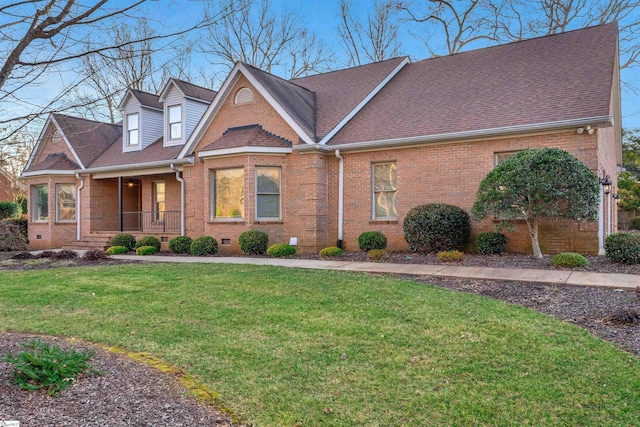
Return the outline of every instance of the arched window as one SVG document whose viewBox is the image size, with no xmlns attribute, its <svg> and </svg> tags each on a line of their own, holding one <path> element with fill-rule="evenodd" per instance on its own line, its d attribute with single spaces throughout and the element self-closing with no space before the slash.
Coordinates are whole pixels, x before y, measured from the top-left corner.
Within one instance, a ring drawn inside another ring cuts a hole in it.
<svg viewBox="0 0 640 427">
<path fill-rule="evenodd" d="M 54 130 L 51 136 L 51 142 L 54 143 L 58 143 L 63 141 L 62 137 L 59 131 L 58 130 Z"/>
<path fill-rule="evenodd" d="M 252 90 L 246 87 L 244 87 L 239 89 L 236 93 L 234 102 L 236 105 L 239 104 L 249 103 L 253 101 L 253 95 Z"/>
</svg>

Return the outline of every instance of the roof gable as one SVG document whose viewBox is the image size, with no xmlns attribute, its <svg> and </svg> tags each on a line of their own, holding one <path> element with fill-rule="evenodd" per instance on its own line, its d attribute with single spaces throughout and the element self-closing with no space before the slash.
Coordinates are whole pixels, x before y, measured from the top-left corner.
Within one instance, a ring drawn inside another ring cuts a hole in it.
<svg viewBox="0 0 640 427">
<path fill-rule="evenodd" d="M 539 124 L 570 122 L 577 119 L 601 119 L 608 116 L 616 61 L 617 27 L 615 23 L 502 45 L 416 62 L 408 65 L 330 141 L 330 145 L 376 141 L 390 141 L 398 139 L 517 127 L 524 128 Z"/>
<path fill-rule="evenodd" d="M 199 100 L 203 102 L 210 103 L 214 99 L 217 92 L 213 90 L 171 77 L 165 86 L 159 96 L 159 100 L 163 102 L 170 89 L 171 85 L 177 87 L 184 96 L 195 100 Z"/>
<path fill-rule="evenodd" d="M 133 97 L 141 106 L 158 110 L 162 110 L 163 106 L 159 99 L 158 95 L 157 95 L 132 88 L 128 89 L 119 105 L 119 110 L 124 110 L 125 106 L 128 102 L 129 98 Z"/>
</svg>

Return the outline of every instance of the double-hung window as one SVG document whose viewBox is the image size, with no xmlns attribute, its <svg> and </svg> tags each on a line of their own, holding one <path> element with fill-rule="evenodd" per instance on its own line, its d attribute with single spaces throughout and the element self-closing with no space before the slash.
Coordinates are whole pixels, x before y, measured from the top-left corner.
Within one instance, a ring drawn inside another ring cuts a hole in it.
<svg viewBox="0 0 640 427">
<path fill-rule="evenodd" d="M 35 185 L 31 187 L 31 205 L 30 209 L 32 212 L 32 221 L 48 221 L 48 189 L 46 184 L 41 185 Z"/>
<path fill-rule="evenodd" d="M 231 169 L 212 170 L 210 173 L 210 220 L 243 218 L 244 214 L 244 168 L 235 168 Z"/>
<path fill-rule="evenodd" d="M 127 146 L 139 146 L 139 115 L 136 113 L 132 114 L 128 114 L 126 117 L 127 133 Z"/>
<path fill-rule="evenodd" d="M 76 220 L 76 186 L 72 184 L 56 184 L 56 222 L 71 222 Z"/>
<path fill-rule="evenodd" d="M 178 105 L 168 107 L 168 119 L 169 135 L 169 139 L 182 139 L 182 106 Z"/>
<path fill-rule="evenodd" d="M 373 189 L 372 193 L 373 199 L 373 219 L 388 220 L 397 219 L 397 205 L 396 198 L 397 194 L 396 177 L 396 162 L 389 162 L 387 163 L 378 163 L 372 165 L 372 174 L 373 180 L 372 185 Z"/>
<path fill-rule="evenodd" d="M 153 220 L 160 222 L 164 220 L 165 204 L 165 181 L 153 181 L 152 184 L 152 193 L 153 215 Z"/>
<path fill-rule="evenodd" d="M 281 220 L 281 168 L 277 167 L 256 167 L 256 220 Z"/>
</svg>

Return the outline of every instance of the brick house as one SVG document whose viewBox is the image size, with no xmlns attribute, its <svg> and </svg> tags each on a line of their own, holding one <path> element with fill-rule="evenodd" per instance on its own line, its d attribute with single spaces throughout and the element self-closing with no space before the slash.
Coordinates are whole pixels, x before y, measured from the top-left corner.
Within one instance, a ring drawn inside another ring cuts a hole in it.
<svg viewBox="0 0 640 427">
<path fill-rule="evenodd" d="M 363 231 L 380 230 L 388 237 L 390 250 L 408 250 L 402 231 L 403 216 L 416 204 L 449 203 L 470 210 L 481 179 L 501 160 L 522 149 L 550 146 L 561 148 L 576 156 L 600 177 L 611 177 L 612 192 L 600 196 L 599 222 L 591 223 L 560 220 L 541 223 L 541 245 L 543 252 L 574 251 L 584 253 L 601 253 L 604 238 L 618 228 L 612 196 L 617 192 L 617 172 L 622 160 L 617 24 L 610 24 L 415 62 L 405 57 L 287 81 L 243 63 L 236 64 L 217 93 L 173 78 L 158 95 L 129 89 L 120 106 L 124 121 L 113 125 L 52 113 L 23 174 L 29 185 L 30 218 L 29 239 L 33 248 L 101 244 L 118 231 L 157 236 L 165 242 L 178 235 L 216 237 L 223 253 L 239 253 L 238 235 L 245 230 L 259 229 L 269 233 L 270 243 L 295 242 L 299 252 L 315 252 L 339 242 L 348 250 L 357 250 L 357 237 Z M 509 251 L 531 251 L 524 222 L 510 236 Z M 474 233 L 494 229 L 495 219 L 473 224 Z"/>
<path fill-rule="evenodd" d="M 5 201 L 16 201 L 17 197 L 24 191 L 23 184 L 12 175 L 4 168 L 0 161 L 0 202 Z"/>
</svg>

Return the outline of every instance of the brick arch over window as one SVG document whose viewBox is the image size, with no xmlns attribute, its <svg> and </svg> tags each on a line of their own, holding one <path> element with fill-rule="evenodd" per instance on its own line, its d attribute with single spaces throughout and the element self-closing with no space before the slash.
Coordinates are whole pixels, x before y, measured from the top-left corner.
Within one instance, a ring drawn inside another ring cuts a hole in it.
<svg viewBox="0 0 640 427">
<path fill-rule="evenodd" d="M 252 102 L 254 98 L 253 93 L 251 89 L 247 87 L 241 87 L 236 93 L 234 101 L 234 104 L 238 105 L 239 104 L 243 104 Z"/>
</svg>

